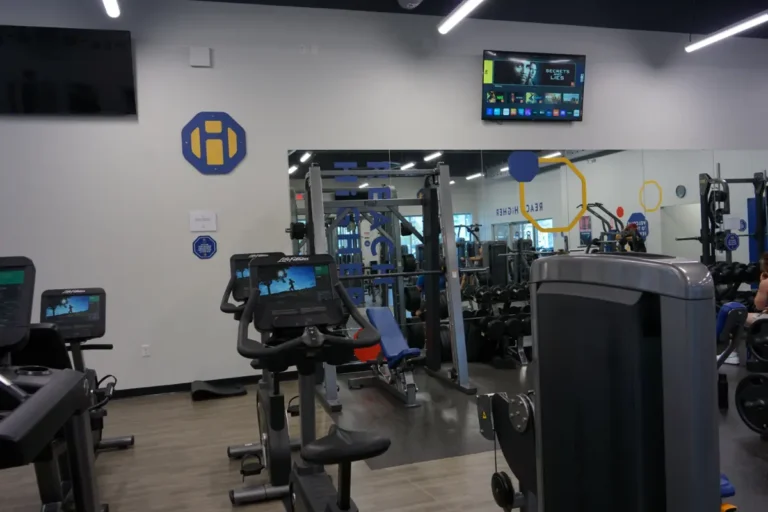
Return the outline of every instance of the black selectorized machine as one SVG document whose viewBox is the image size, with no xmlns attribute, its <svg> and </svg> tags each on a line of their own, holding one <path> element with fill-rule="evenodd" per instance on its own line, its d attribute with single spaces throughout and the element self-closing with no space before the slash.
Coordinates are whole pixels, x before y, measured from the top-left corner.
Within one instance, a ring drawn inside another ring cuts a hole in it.
<svg viewBox="0 0 768 512">
<path fill-rule="evenodd" d="M 497 470 L 490 479 L 496 504 L 508 511 L 519 507 L 526 512 L 609 511 L 638 512 L 652 510 L 717 510 L 732 488 L 720 474 L 716 408 L 717 371 L 712 356 L 715 351 L 714 291 L 708 270 L 700 264 L 660 255 L 618 253 L 541 258 L 532 266 L 531 301 L 535 369 L 529 391 L 513 395 L 501 392 L 477 397 L 481 432 L 487 439 L 496 441 L 519 484 L 516 488 L 508 474 Z M 611 371 L 584 373 L 582 367 L 594 363 Z M 562 332 L 572 333 L 567 344 L 562 343 Z"/>
<path fill-rule="evenodd" d="M 289 480 L 291 469 L 291 451 L 300 448 L 300 441 L 289 437 L 284 396 L 280 392 L 279 373 L 264 371 L 257 387 L 257 422 L 259 430 L 258 442 L 227 447 L 227 455 L 232 460 L 241 460 L 241 473 L 244 478 L 260 474 L 266 470 L 268 477 L 268 483 L 230 490 L 229 495 L 231 503 L 237 506 L 287 498 L 289 493 Z M 282 253 L 247 253 L 233 255 L 230 259 L 230 278 L 220 306 L 222 312 L 232 315 L 239 322 L 250 294 L 250 264 L 253 259 L 283 257 Z M 298 416 L 298 407 L 293 411 L 289 410 L 292 416 Z M 231 304 L 230 297 L 241 304 Z M 258 367 L 258 361 L 253 361 L 251 366 Z"/>
<path fill-rule="evenodd" d="M 381 455 L 389 448 L 390 440 L 372 433 L 350 431 L 334 425 L 326 436 L 316 440 L 315 407 L 315 370 L 318 363 L 338 364 L 349 360 L 354 349 L 372 346 L 380 342 L 380 336 L 365 316 L 360 313 L 339 281 L 335 261 L 328 255 L 252 258 L 250 266 L 251 293 L 240 318 L 238 334 L 238 351 L 242 356 L 255 361 L 253 365 L 276 375 L 295 365 L 299 374 L 299 400 L 301 424 L 301 460 L 294 463 L 290 474 L 289 485 L 290 504 L 286 504 L 287 510 L 325 512 L 358 511 L 350 496 L 351 482 L 351 463 Z M 363 328 L 355 340 L 331 333 L 331 328 L 344 322 L 347 313 Z M 338 491 L 322 466 L 338 464 Z M 262 335 L 262 341 L 249 340 L 248 331 L 251 322 Z M 278 421 L 276 413 L 270 420 Z"/>
<path fill-rule="evenodd" d="M 59 370 L 36 365 L 8 366 L 10 352 L 23 349 L 29 339 L 36 267 L 30 259 L 22 257 L 2 257 L 0 261 L 0 470 L 31 464 L 35 466 L 43 512 L 56 512 L 73 506 L 79 512 L 107 512 L 109 506 L 101 504 L 94 473 L 94 457 L 90 415 L 92 403 L 90 382 L 83 373 L 69 369 Z M 38 328 L 56 330 L 53 326 L 42 326 Z"/>
</svg>

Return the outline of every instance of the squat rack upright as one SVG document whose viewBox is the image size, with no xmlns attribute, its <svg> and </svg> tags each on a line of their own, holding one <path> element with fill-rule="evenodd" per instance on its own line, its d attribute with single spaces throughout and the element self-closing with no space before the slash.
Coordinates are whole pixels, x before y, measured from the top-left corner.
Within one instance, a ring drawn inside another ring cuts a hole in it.
<svg viewBox="0 0 768 512">
<path fill-rule="evenodd" d="M 441 163 L 435 169 L 402 171 L 396 170 L 361 170 L 323 171 L 318 165 L 312 165 L 305 179 L 305 194 L 308 254 L 329 254 L 327 229 L 335 230 L 336 223 L 326 228 L 326 208 L 332 211 L 354 208 L 367 213 L 373 212 L 391 214 L 406 225 L 425 245 L 425 269 L 418 272 L 404 272 L 400 243 L 395 244 L 395 272 L 364 276 L 356 275 L 340 276 L 340 280 L 380 279 L 390 276 L 395 279 L 395 304 L 402 304 L 404 294 L 403 277 L 425 275 L 425 296 L 427 303 L 437 305 L 440 301 L 439 281 L 440 269 L 440 232 L 450 234 L 443 238 L 444 249 L 446 288 L 449 310 L 449 321 L 453 363 L 453 368 L 442 370 L 439 307 L 429 307 L 425 319 L 426 346 L 427 352 L 425 368 L 428 374 L 467 394 L 476 394 L 476 389 L 471 384 L 469 379 L 460 287 L 458 259 L 454 229 L 449 167 Z M 411 199 L 325 200 L 324 193 L 352 189 L 348 187 L 323 187 L 323 178 L 350 177 L 425 177 L 423 197 Z M 338 411 L 342 407 L 338 398 L 336 368 L 326 363 L 324 367 L 324 383 L 317 391 L 321 402 L 329 410 Z M 425 232 L 419 233 L 398 211 L 399 206 L 422 206 Z"/>
<path fill-rule="evenodd" d="M 701 243 L 702 247 L 701 263 L 708 265 L 716 263 L 716 251 L 726 251 L 726 262 L 731 262 L 732 253 L 724 248 L 725 237 L 730 231 L 725 229 L 723 225 L 724 221 L 723 216 L 731 214 L 730 201 L 730 184 L 752 184 L 754 189 L 754 204 L 755 216 L 754 231 L 747 235 L 738 235 L 749 237 L 755 240 L 758 258 L 766 251 L 766 219 L 768 204 L 766 200 L 766 186 L 767 182 L 765 171 L 755 173 L 752 178 L 745 178 L 723 179 L 720 173 L 720 166 L 718 162 L 716 178 L 702 172 L 699 176 L 699 191 L 701 226 L 699 237 L 688 237 L 676 238 L 677 241 L 695 240 Z"/>
</svg>

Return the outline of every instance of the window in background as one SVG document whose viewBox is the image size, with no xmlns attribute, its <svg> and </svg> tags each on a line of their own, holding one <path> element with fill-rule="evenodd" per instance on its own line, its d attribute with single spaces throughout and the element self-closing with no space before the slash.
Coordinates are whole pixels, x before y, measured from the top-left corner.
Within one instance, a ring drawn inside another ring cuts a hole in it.
<svg viewBox="0 0 768 512">
<path fill-rule="evenodd" d="M 537 230 L 537 249 L 541 251 L 544 250 L 554 250 L 554 234 L 550 233 L 542 232 Z M 538 219 L 537 221 L 542 228 L 547 228 L 549 229 L 553 227 L 553 219 Z"/>
<path fill-rule="evenodd" d="M 459 213 L 454 215 L 454 226 L 460 226 L 458 225 L 468 226 L 472 224 L 472 213 Z M 421 243 L 415 236 L 412 235 L 407 237 L 402 237 L 401 241 L 403 245 L 407 246 L 409 254 L 415 255 L 415 247 Z M 405 216 L 406 219 L 422 234 L 424 229 L 423 222 L 423 216 Z M 461 229 L 461 235 L 467 240 L 468 234 L 465 229 Z M 459 228 L 455 227 L 455 235 L 458 239 L 459 233 Z"/>
<path fill-rule="evenodd" d="M 492 225 L 493 240 L 498 242 L 500 241 L 509 244 L 510 224 L 507 223 L 503 224 L 496 224 Z"/>
</svg>

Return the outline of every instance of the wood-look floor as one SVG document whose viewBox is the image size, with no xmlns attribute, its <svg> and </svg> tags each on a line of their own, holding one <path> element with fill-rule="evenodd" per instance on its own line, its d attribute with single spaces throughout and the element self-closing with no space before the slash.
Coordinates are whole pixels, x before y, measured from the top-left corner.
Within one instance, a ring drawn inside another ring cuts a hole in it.
<svg viewBox="0 0 768 512">
<path fill-rule="evenodd" d="M 254 441 L 256 437 L 255 393 L 242 397 L 216 401 L 192 403 L 187 393 L 119 400 L 109 404 L 106 435 L 135 434 L 137 446 L 127 451 L 100 454 L 96 463 L 103 502 L 109 503 L 111 512 L 143 512 L 185 510 L 204 512 L 228 511 L 232 509 L 227 491 L 242 485 L 238 463 L 229 461 L 226 455 L 227 445 Z M 352 495 L 361 510 L 392 511 L 499 511 L 491 496 L 490 482 L 494 461 L 493 451 L 372 471 L 363 461 L 353 465 Z M 4 512 L 37 511 L 38 498 L 33 467 L 27 467 L 0 472 L 0 508 Z M 279 502 L 239 507 L 244 511 L 263 512 L 284 510 Z M 318 407 L 318 434 L 324 434 L 332 422 L 329 416 Z M 286 397 L 295 396 L 296 382 L 287 382 L 283 384 Z M 298 418 L 291 418 L 291 436 L 298 435 Z M 336 467 L 328 467 L 328 472 L 335 477 Z M 261 482 L 263 477 L 254 477 L 248 481 Z"/>
</svg>

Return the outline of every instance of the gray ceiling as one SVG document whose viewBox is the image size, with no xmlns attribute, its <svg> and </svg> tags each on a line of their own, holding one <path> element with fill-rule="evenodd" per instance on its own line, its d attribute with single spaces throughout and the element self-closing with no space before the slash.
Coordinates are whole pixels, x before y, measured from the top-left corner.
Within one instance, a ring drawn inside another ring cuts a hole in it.
<svg viewBox="0 0 768 512">
<path fill-rule="evenodd" d="M 756 0 L 654 0 L 648 1 L 626 0 L 549 0 L 545 1 L 487 0 L 472 14 L 475 18 L 499 20 L 613 28 L 700 34 L 708 34 L 768 8 L 768 2 Z M 376 12 L 401 13 L 408 15 L 447 15 L 461 0 L 426 0 L 411 12 L 400 8 L 397 0 L 200 0 L 300 7 L 355 10 Z M 764 26 L 743 34 L 748 37 L 768 38 L 768 27 Z"/>
</svg>

